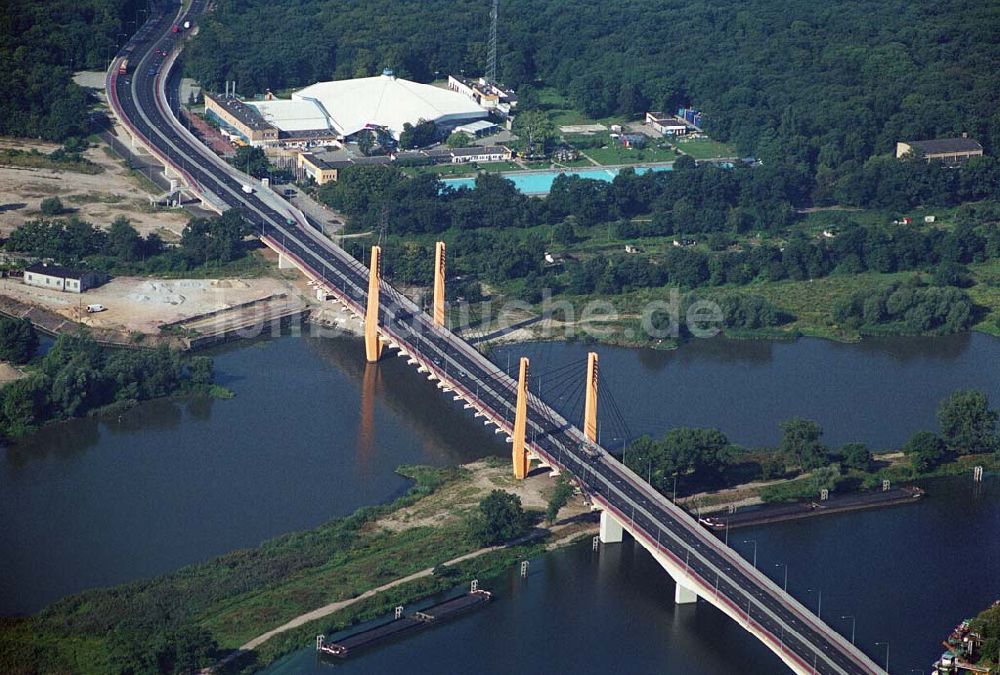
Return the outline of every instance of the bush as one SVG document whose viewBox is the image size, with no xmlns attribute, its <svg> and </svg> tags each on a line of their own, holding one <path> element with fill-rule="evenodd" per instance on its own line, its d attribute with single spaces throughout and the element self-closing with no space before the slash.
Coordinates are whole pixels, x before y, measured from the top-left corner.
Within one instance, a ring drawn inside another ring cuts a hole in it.
<svg viewBox="0 0 1000 675">
<path fill-rule="evenodd" d="M 29 318 L 15 319 L 0 317 L 0 360 L 8 361 L 17 364 L 27 363 L 34 356 L 39 344 L 37 333 Z"/>
<path fill-rule="evenodd" d="M 914 434 L 904 446 L 904 453 L 908 458 L 914 471 L 918 473 L 924 473 L 937 467 L 946 457 L 947 449 L 943 440 L 935 434 L 927 431 L 921 431 Z"/>
<path fill-rule="evenodd" d="M 41 200 L 40 209 L 43 214 L 49 216 L 55 216 L 60 214 L 64 211 L 64 207 L 61 201 L 58 197 L 49 197 Z"/>
<path fill-rule="evenodd" d="M 527 522 L 520 498 L 516 495 L 496 489 L 480 501 L 477 511 L 472 515 L 468 524 L 468 531 L 472 540 L 482 546 L 492 546 L 501 544 L 524 534 L 527 529 Z"/>
<path fill-rule="evenodd" d="M 866 472 L 871 470 L 873 461 L 872 454 L 864 443 L 848 443 L 842 446 L 840 451 L 842 463 L 845 468 L 858 470 Z"/>
</svg>

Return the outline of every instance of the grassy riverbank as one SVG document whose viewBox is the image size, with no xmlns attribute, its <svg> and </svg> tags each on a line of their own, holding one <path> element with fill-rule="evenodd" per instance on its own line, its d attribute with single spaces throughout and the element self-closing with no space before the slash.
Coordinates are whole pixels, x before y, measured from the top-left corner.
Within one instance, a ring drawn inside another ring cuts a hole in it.
<svg viewBox="0 0 1000 675">
<path fill-rule="evenodd" d="M 642 326 L 643 312 L 654 303 L 671 303 L 673 288 L 639 289 L 618 295 L 599 295 L 585 296 L 557 295 L 550 302 L 533 305 L 530 310 L 507 312 L 503 319 L 506 324 L 524 325 L 504 332 L 496 314 L 504 304 L 504 297 L 492 301 L 493 321 L 485 327 L 476 327 L 475 334 L 502 334 L 496 342 L 526 342 L 542 340 L 582 340 L 629 347 L 675 348 L 684 340 L 684 329 L 680 339 L 649 338 Z M 766 339 L 789 340 L 804 336 L 844 342 L 858 342 L 866 336 L 866 330 L 839 324 L 834 317 L 836 307 L 857 293 L 872 291 L 896 283 L 915 283 L 928 278 L 927 273 L 909 272 L 886 274 L 867 273 L 834 275 L 813 280 L 795 281 L 758 282 L 738 287 L 725 286 L 704 288 L 697 291 L 697 298 L 717 301 L 729 295 L 760 296 L 789 319 L 781 325 L 756 329 L 722 328 L 721 332 L 732 339 Z M 1000 260 L 968 266 L 974 284 L 965 290 L 977 308 L 972 330 L 1000 337 Z M 913 335 L 898 326 L 891 326 L 879 335 Z M 584 312 L 587 307 L 596 308 L 598 303 L 615 310 L 612 314 L 604 310 Z M 572 307 L 570 322 L 565 320 L 565 306 Z M 551 311 L 550 319 L 540 320 L 546 311 Z"/>
<path fill-rule="evenodd" d="M 923 472 L 914 471 L 901 451 L 874 455 L 872 471 L 848 470 L 839 476 L 831 491 L 838 493 L 850 493 L 862 490 L 878 489 L 883 480 L 889 480 L 892 485 L 911 484 L 928 479 L 951 476 L 972 476 L 975 465 L 982 465 L 987 472 L 993 473 L 1000 472 L 1000 455 L 993 453 L 961 456 Z M 803 500 L 817 497 L 818 493 L 811 471 L 794 477 L 771 480 L 761 480 L 716 490 L 698 492 L 677 500 L 691 511 L 715 512 L 726 509 L 729 505 L 752 506 L 760 504 Z"/>
<path fill-rule="evenodd" d="M 0 636 L 0 670 L 7 672 L 55 672 L 106 673 L 130 667 L 140 672 L 155 663 L 210 664 L 254 638 L 319 607 L 359 596 L 364 592 L 480 549 L 466 534 L 465 517 L 488 491 L 497 487 L 517 492 L 527 508 L 540 512 L 554 482 L 543 475 L 515 485 L 506 463 L 500 460 L 453 468 L 401 467 L 399 472 L 415 481 L 407 495 L 390 504 L 364 508 L 312 530 L 282 536 L 253 549 L 241 550 L 155 578 L 69 596 L 31 617 L 3 620 Z M 539 553 L 545 547 L 545 536 L 525 544 L 489 551 L 449 568 L 447 574 L 429 574 L 351 605 L 345 609 L 279 634 L 228 667 L 232 669 L 252 669 L 306 644 L 318 632 L 331 633 L 354 622 L 380 615 L 390 608 L 463 583 L 472 578 L 489 578 L 523 558 Z"/>
</svg>

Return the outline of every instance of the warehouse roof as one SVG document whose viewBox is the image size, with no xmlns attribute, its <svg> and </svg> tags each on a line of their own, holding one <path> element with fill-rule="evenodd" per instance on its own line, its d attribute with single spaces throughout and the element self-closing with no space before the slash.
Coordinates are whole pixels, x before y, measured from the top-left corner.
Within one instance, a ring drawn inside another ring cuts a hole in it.
<svg viewBox="0 0 1000 675">
<path fill-rule="evenodd" d="M 479 133 L 497 128 L 498 125 L 487 120 L 478 120 L 473 122 L 467 123 L 456 127 L 455 131 L 475 135 Z"/>
<path fill-rule="evenodd" d="M 913 149 L 927 155 L 946 154 L 962 152 L 977 152 L 983 150 L 982 145 L 972 138 L 950 138 L 921 141 L 908 141 L 907 144 Z"/>
<path fill-rule="evenodd" d="M 59 265 L 43 263 L 35 263 L 25 268 L 25 272 L 35 273 L 57 278 L 81 280 L 88 272 L 78 270 L 65 267 Z"/>
<path fill-rule="evenodd" d="M 439 123 L 481 119 L 489 114 L 468 98 L 450 90 L 410 81 L 386 73 L 382 76 L 316 83 L 292 94 L 292 100 L 311 100 L 323 107 L 335 129 L 345 137 L 371 126 L 387 128 L 397 139 L 405 123 L 415 124 L 422 119 Z"/>
<path fill-rule="evenodd" d="M 283 131 L 293 132 L 323 130 L 331 130 L 331 124 L 323 108 L 314 101 L 310 100 L 272 100 L 248 102 L 246 103 L 256 109 L 264 120 Z"/>
</svg>

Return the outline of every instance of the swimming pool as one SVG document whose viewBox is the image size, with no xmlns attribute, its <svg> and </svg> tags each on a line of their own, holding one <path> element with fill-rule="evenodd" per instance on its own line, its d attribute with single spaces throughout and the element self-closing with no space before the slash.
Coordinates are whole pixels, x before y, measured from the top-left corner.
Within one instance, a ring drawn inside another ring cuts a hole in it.
<svg viewBox="0 0 1000 675">
<path fill-rule="evenodd" d="M 515 172 L 501 174 L 506 178 L 512 181 L 520 192 L 525 194 L 534 195 L 548 194 L 556 177 L 560 175 L 578 176 L 585 179 L 591 179 L 611 182 L 619 172 L 619 168 L 594 168 L 596 169 L 529 172 Z M 462 187 L 473 188 L 475 184 L 475 178 L 452 178 L 440 180 L 444 185 L 457 189 Z M 635 173 L 640 175 L 650 171 L 658 172 L 672 170 L 672 165 L 660 165 L 652 167 L 635 167 Z"/>
</svg>

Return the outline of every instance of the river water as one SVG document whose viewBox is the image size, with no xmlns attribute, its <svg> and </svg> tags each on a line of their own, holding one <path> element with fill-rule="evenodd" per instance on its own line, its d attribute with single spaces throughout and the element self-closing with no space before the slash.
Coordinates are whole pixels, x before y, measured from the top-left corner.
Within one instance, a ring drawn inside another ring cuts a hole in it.
<svg viewBox="0 0 1000 675">
<path fill-rule="evenodd" d="M 161 573 L 289 531 L 311 527 L 361 506 L 390 499 L 407 488 L 392 469 L 402 463 L 452 464 L 507 450 L 500 438 L 397 358 L 366 369 L 360 341 L 286 337 L 225 348 L 215 354 L 219 380 L 238 393 L 235 400 L 146 403 L 112 421 L 81 420 L 52 426 L 0 454 L 0 614 L 32 612 L 67 593 Z M 807 339 L 791 342 L 695 341 L 674 352 L 599 347 L 603 396 L 614 397 L 631 433 L 660 433 L 675 425 L 718 426 L 735 442 L 750 446 L 777 442 L 779 421 L 798 414 L 821 422 L 830 445 L 858 439 L 878 448 L 899 445 L 915 430 L 933 427 L 937 401 L 957 388 L 976 387 L 1000 402 L 1000 341 L 975 334 L 936 339 L 869 340 L 852 346 Z M 519 665 L 609 670 L 620 656 L 637 672 L 773 672 L 774 657 L 709 607 L 673 608 L 671 582 L 646 555 L 627 544 L 593 556 L 587 545 L 534 561 L 527 582 L 513 577 L 495 582 L 498 598 L 488 610 L 367 656 L 346 667 L 363 669 L 411 662 L 420 646 L 439 645 L 439 661 L 427 661 L 430 672 L 450 671 L 477 650 L 506 672 Z M 970 481 L 946 485 L 920 506 L 771 526 L 738 536 L 757 539 L 762 566 L 789 561 L 790 587 L 798 596 L 822 582 L 824 616 L 857 613 L 859 642 L 889 638 L 893 657 L 911 653 L 922 668 L 946 627 L 997 596 L 997 486 L 985 486 L 993 504 L 969 492 Z M 526 353 L 543 392 L 560 393 L 551 371 L 583 360 L 588 346 L 552 343 L 507 347 L 493 354 L 500 366 Z M 602 414 L 609 444 L 616 421 Z M 969 594 L 978 582 L 991 588 Z M 314 663 L 308 650 L 298 657 Z"/>
</svg>

